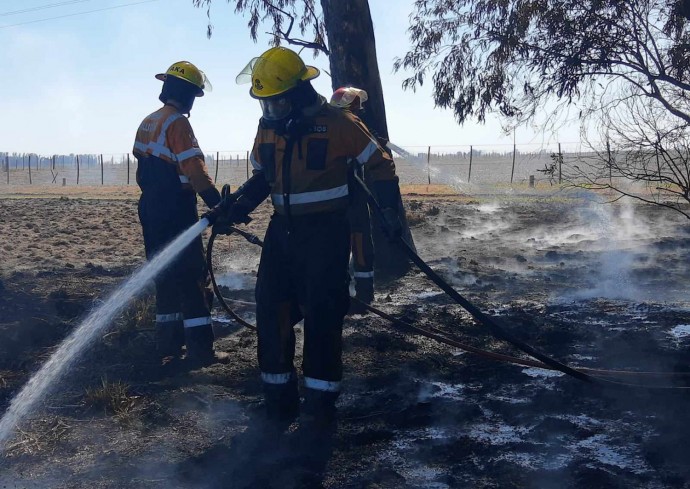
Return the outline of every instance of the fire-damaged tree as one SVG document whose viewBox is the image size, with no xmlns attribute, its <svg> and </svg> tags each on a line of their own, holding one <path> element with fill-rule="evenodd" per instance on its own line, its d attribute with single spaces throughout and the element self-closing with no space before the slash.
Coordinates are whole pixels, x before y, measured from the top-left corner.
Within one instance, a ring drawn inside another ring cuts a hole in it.
<svg viewBox="0 0 690 489">
<path fill-rule="evenodd" d="M 250 36 L 256 41 L 259 27 L 265 22 L 269 24 L 275 45 L 286 43 L 314 50 L 326 54 L 329 58 L 331 82 L 333 90 L 342 86 L 351 85 L 366 90 L 368 95 L 366 124 L 379 136 L 388 140 L 388 134 L 383 93 L 378 66 L 373 25 L 367 0 L 321 0 L 318 6 L 314 0 L 226 0 L 235 7 L 235 13 L 248 13 Z M 381 232 L 376 222 L 373 227 L 376 253 L 375 266 L 378 277 L 399 277 L 409 270 L 410 262 L 400 249 L 388 242 Z M 414 245 L 401 200 L 399 206 L 405 240 L 410 244 Z M 194 6 L 207 8 L 210 21 L 210 10 L 213 0 L 193 0 Z M 212 25 L 209 21 L 208 36 L 212 34 Z M 309 40 L 301 39 L 296 36 L 308 37 Z"/>
<path fill-rule="evenodd" d="M 568 179 L 574 186 L 593 189 L 614 191 L 615 199 L 627 196 L 675 210 L 690 219 L 688 207 L 690 200 L 690 125 L 669 114 L 667 110 L 638 95 L 627 98 L 599 115 L 599 141 L 608 141 L 600 148 L 590 144 L 594 149 L 591 156 L 581 158 L 570 165 Z"/>
<path fill-rule="evenodd" d="M 470 119 L 484 120 L 488 113 L 498 114 L 507 126 L 535 120 L 538 115 L 546 115 L 547 121 L 575 112 L 583 128 L 596 127 L 604 139 L 590 142 L 597 148 L 610 148 L 599 152 L 601 158 L 577 166 L 576 173 L 601 186 L 627 193 L 623 181 L 662 182 L 658 187 L 686 201 L 689 175 L 684 162 L 690 115 L 690 0 L 499 0 L 417 0 L 409 31 L 412 45 L 408 53 L 396 61 L 395 68 L 412 72 L 403 84 L 411 90 L 431 79 L 436 106 L 452 109 L 460 124 Z M 613 172 L 624 178 L 608 178 Z M 615 160 L 608 155 L 613 151 L 618 154 Z M 598 178 L 606 176 L 606 184 Z"/>
</svg>

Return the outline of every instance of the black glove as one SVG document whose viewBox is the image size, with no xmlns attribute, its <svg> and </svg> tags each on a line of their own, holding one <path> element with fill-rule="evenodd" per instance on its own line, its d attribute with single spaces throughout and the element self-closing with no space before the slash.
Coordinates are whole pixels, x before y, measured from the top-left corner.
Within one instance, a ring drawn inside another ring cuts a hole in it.
<svg viewBox="0 0 690 489">
<path fill-rule="evenodd" d="M 402 224 L 398 214 L 397 209 L 390 207 L 382 208 L 382 213 L 384 222 L 382 227 L 384 233 L 390 242 L 395 242 L 402 234 Z"/>
<path fill-rule="evenodd" d="M 215 207 L 220 203 L 221 199 L 221 195 L 215 187 L 212 187 L 206 190 L 199 193 L 200 196 L 205 203 L 209 209 L 213 209 Z"/>
<path fill-rule="evenodd" d="M 229 206 L 224 212 L 220 213 L 213 226 L 213 232 L 217 234 L 228 235 L 232 233 L 232 226 L 239 223 L 247 224 L 252 221 L 248 214 L 253 210 L 248 208 L 238 201 L 231 204 Z"/>
</svg>

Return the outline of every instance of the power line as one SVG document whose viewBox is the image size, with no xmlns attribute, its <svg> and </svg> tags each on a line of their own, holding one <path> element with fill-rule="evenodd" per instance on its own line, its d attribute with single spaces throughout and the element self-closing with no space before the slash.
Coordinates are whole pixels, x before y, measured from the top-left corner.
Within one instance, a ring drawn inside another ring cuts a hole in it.
<svg viewBox="0 0 690 489">
<path fill-rule="evenodd" d="M 126 7 L 150 3 L 158 1 L 159 0 L 145 0 L 137 2 L 109 7 L 93 10 L 58 16 L 40 19 L 32 21 L 6 25 L 0 26 L 0 30 L 1 29 L 24 25 L 47 21 L 52 20 L 59 19 L 81 15 Z"/>
<path fill-rule="evenodd" d="M 92 0 L 71 0 L 67 1 L 39 6 L 28 8 L 26 9 L 0 13 L 0 17 L 8 16 L 30 12 L 31 12 L 73 4 L 78 3 L 83 3 Z"/>
</svg>

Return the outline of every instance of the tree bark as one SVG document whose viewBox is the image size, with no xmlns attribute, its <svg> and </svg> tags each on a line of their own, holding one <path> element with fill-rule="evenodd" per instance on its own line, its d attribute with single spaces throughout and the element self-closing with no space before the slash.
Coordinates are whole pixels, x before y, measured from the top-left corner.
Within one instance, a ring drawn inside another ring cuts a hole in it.
<svg viewBox="0 0 690 489">
<path fill-rule="evenodd" d="M 381 137 L 389 140 L 382 86 L 378 66 L 374 32 L 368 0 L 321 0 L 329 47 L 331 54 L 329 58 L 333 90 L 349 85 L 366 90 L 368 95 L 364 120 L 368 127 Z M 379 224 L 373 216 L 373 231 L 375 254 L 375 270 L 377 278 L 386 279 L 396 278 L 405 274 L 411 267 L 410 261 L 397 245 L 389 243 L 381 231 Z M 402 203 L 400 198 L 399 211 L 403 227 L 403 237 L 414 249 L 414 245 Z"/>
</svg>

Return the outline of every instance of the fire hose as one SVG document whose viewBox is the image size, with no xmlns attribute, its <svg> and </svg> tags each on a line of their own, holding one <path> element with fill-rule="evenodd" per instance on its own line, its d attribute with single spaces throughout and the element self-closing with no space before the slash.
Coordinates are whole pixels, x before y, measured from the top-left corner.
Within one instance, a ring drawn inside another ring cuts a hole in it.
<svg viewBox="0 0 690 489">
<path fill-rule="evenodd" d="M 409 258 L 420 270 L 452 299 L 462 307 L 480 324 L 485 326 L 493 336 L 513 346 L 536 360 L 517 357 L 485 350 L 462 343 L 445 332 L 433 327 L 423 328 L 392 316 L 375 307 L 352 298 L 369 311 L 397 326 L 403 332 L 413 333 L 485 358 L 527 367 L 534 367 L 561 372 L 579 380 L 598 385 L 614 387 L 633 387 L 651 389 L 690 389 L 690 387 L 668 385 L 656 385 L 614 380 L 618 378 L 633 379 L 677 379 L 690 376 L 690 373 L 676 372 L 649 372 L 597 369 L 581 367 L 571 367 L 537 350 L 508 332 L 468 300 L 461 295 L 424 262 L 410 246 L 398 235 L 396 238 Z M 229 307 L 218 286 L 215 276 L 212 260 L 214 243 L 218 233 L 213 230 L 207 245 L 207 265 L 213 289 L 222 308 L 239 324 L 255 331 L 255 326 L 242 319 L 236 312 Z M 367 186 L 359 177 L 355 176 L 356 181 L 364 190 L 371 208 L 383 227 L 385 232 L 389 232 L 380 206 Z M 262 247 L 263 243 L 261 239 L 249 232 L 230 226 L 230 232 L 241 236 L 251 243 Z"/>
</svg>

